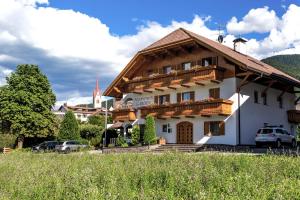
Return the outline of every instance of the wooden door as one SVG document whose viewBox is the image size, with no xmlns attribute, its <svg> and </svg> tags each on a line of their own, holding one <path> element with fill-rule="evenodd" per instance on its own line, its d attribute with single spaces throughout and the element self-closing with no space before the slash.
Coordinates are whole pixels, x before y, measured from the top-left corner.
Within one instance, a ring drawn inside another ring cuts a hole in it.
<svg viewBox="0 0 300 200">
<path fill-rule="evenodd" d="M 177 143 L 180 144 L 193 144 L 193 124 L 189 122 L 181 122 L 177 124 Z"/>
</svg>

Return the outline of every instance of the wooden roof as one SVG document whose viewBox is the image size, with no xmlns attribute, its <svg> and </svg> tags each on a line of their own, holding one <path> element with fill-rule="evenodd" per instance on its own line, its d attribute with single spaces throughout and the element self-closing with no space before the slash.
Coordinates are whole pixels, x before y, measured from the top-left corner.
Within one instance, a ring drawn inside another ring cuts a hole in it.
<svg viewBox="0 0 300 200">
<path fill-rule="evenodd" d="M 228 59 L 237 64 L 241 66 L 244 70 L 253 72 L 259 74 L 263 76 L 268 76 L 272 78 L 278 78 L 288 82 L 294 86 L 300 87 L 300 81 L 297 79 L 277 69 L 254 58 L 236 51 L 229 47 L 222 44 L 199 35 L 181 28 L 179 28 L 166 36 L 150 45 L 144 49 L 138 52 L 111 84 L 105 91 L 104 94 L 106 96 L 110 96 L 113 89 L 121 80 L 123 76 L 125 76 L 127 72 L 132 70 L 135 64 L 140 57 L 149 53 L 157 51 L 161 49 L 167 48 L 177 43 L 183 43 L 189 41 L 193 41 L 215 52 L 219 53 Z"/>
</svg>

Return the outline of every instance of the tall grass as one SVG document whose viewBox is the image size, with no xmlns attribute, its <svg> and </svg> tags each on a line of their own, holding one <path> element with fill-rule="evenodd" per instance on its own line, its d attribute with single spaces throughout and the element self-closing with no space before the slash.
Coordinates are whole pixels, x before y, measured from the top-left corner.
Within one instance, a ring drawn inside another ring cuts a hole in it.
<svg viewBox="0 0 300 200">
<path fill-rule="evenodd" d="M 53 154 L 34 154 L 29 153 L 13 153 L 9 155 L 0 155 L 0 199 L 86 199 L 206 199 L 300 199 L 300 158 L 268 155 L 264 156 L 230 155 L 214 154 L 182 154 L 178 153 L 162 154 L 126 154 L 92 155 L 86 153 L 65 155 Z"/>
</svg>

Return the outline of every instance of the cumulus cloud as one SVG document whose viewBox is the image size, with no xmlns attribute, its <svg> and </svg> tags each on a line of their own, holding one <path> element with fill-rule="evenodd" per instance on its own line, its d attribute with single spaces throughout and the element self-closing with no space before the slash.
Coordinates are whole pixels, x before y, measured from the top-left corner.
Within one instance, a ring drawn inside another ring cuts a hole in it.
<svg viewBox="0 0 300 200">
<path fill-rule="evenodd" d="M 232 17 L 230 21 L 227 24 L 227 29 L 229 33 L 234 34 L 242 34 L 254 32 L 260 33 L 264 33 L 268 32 L 273 29 L 278 25 L 278 21 L 279 21 L 274 10 L 269 10 L 268 6 L 263 8 L 251 9 L 248 13 L 248 14 L 244 16 L 242 20 L 240 22 L 236 17 Z"/>
</svg>

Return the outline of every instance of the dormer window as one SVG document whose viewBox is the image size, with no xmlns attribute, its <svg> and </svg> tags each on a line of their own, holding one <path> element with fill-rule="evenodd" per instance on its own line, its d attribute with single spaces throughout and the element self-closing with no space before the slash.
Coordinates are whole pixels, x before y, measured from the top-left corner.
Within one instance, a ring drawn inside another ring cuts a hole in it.
<svg viewBox="0 0 300 200">
<path fill-rule="evenodd" d="M 172 66 L 166 66 L 164 67 L 163 68 L 163 72 L 164 74 L 168 74 L 171 73 L 172 68 L 170 67 Z"/>
<path fill-rule="evenodd" d="M 190 70 L 191 68 L 191 62 L 185 62 L 187 63 L 183 63 L 182 66 L 183 70 Z"/>
</svg>

